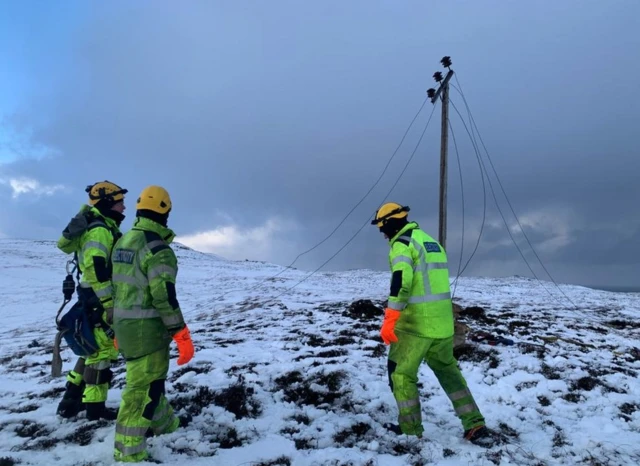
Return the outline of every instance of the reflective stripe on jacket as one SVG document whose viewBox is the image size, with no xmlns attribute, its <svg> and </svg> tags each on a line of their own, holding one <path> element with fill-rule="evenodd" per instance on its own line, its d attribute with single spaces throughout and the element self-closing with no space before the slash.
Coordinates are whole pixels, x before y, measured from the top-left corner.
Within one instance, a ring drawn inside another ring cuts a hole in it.
<svg viewBox="0 0 640 466">
<path fill-rule="evenodd" d="M 178 269 L 177 259 L 169 244 L 175 236 L 171 230 L 147 218 L 138 218 L 132 230 L 128 232 L 117 242 L 112 255 L 114 295 L 114 321 L 113 326 L 120 350 L 126 359 L 132 359 L 147 355 L 159 350 L 170 343 L 172 335 L 183 328 L 185 324 L 176 296 L 175 286 Z"/>
<path fill-rule="evenodd" d="M 104 307 L 113 307 L 113 291 L 111 279 L 112 272 L 111 267 L 111 253 L 115 243 L 121 235 L 119 228 L 113 219 L 103 216 L 95 207 L 83 206 L 82 211 L 88 212 L 92 219 L 84 233 L 77 240 L 69 240 L 63 236 L 58 241 L 58 248 L 67 253 L 77 252 L 78 260 L 78 266 L 81 272 L 80 287 L 85 288 L 91 288 Z"/>
<path fill-rule="evenodd" d="M 414 221 L 407 225 L 390 240 L 390 251 L 389 258 L 392 274 L 388 307 L 401 312 L 401 316 L 395 326 L 396 330 L 430 338 L 446 338 L 454 335 L 454 324 L 446 253 L 437 241 L 420 229 Z"/>
</svg>

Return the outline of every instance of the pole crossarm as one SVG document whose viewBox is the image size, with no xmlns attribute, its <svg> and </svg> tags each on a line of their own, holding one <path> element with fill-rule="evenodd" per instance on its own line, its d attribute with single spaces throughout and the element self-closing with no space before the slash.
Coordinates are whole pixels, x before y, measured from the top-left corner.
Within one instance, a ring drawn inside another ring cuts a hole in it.
<svg viewBox="0 0 640 466">
<path fill-rule="evenodd" d="M 434 95 L 431 99 L 431 103 L 435 103 L 439 97 L 443 90 L 448 84 L 454 73 L 454 71 L 453 70 L 449 70 L 446 76 L 443 81 Z"/>
</svg>

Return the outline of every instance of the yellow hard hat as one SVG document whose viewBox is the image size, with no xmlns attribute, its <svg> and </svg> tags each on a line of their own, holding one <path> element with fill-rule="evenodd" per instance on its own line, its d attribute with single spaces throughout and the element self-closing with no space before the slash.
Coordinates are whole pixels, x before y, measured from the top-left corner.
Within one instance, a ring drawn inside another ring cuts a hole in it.
<svg viewBox="0 0 640 466">
<path fill-rule="evenodd" d="M 136 209 L 139 210 L 149 210 L 161 214 L 166 214 L 172 209 L 172 203 L 168 192 L 163 188 L 159 186 L 147 186 L 142 192 L 137 200 Z"/>
<path fill-rule="evenodd" d="M 382 205 L 377 211 L 374 218 L 370 224 L 375 225 L 380 229 L 386 222 L 386 221 L 392 218 L 406 218 L 410 209 L 409 206 L 403 206 L 397 203 L 389 202 Z"/>
<path fill-rule="evenodd" d="M 124 200 L 124 196 L 128 191 L 111 182 L 105 180 L 86 187 L 85 191 L 89 194 L 89 205 L 94 206 L 99 202 L 103 200 L 113 204 Z"/>
</svg>

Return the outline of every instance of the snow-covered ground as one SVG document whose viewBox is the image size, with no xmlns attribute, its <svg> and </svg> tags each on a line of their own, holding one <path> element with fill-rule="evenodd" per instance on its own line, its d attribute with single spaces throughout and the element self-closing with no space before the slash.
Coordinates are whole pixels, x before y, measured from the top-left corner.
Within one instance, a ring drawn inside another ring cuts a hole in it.
<svg viewBox="0 0 640 466">
<path fill-rule="evenodd" d="M 566 298 L 552 285 L 523 278 L 491 279 L 460 279 L 456 294 L 465 321 L 472 329 L 509 337 L 518 343 L 512 346 L 491 346 L 476 342 L 459 352 L 460 366 L 488 423 L 508 440 L 487 450 L 461 440 L 462 429 L 444 393 L 426 365 L 420 371 L 425 436 L 422 440 L 391 434 L 381 424 L 396 421 L 396 405 L 387 385 L 386 350 L 378 336 L 381 316 L 361 315 L 348 306 L 356 300 L 368 299 L 380 307 L 386 296 L 389 274 L 364 270 L 317 274 L 293 288 L 306 274 L 265 263 L 229 261 L 176 245 L 180 263 L 178 295 L 196 345 L 196 356 L 188 365 L 178 368 L 173 358 L 167 385 L 168 397 L 178 412 L 190 412 L 194 422 L 172 434 L 149 439 L 150 455 L 166 464 L 239 466 L 244 465 L 548 465 L 567 464 L 606 465 L 640 465 L 640 320 L 640 295 L 603 292 L 575 286 L 561 286 Z M 49 376 L 55 314 L 62 300 L 61 285 L 66 257 L 50 242 L 0 239 L 0 291 L 2 323 L 0 336 L 0 465 L 113 465 L 114 422 L 58 419 L 54 413 L 66 381 Z M 108 405 L 116 408 L 124 382 L 124 364 L 118 363 Z M 64 348 L 64 373 L 72 367 L 76 357 Z"/>
</svg>

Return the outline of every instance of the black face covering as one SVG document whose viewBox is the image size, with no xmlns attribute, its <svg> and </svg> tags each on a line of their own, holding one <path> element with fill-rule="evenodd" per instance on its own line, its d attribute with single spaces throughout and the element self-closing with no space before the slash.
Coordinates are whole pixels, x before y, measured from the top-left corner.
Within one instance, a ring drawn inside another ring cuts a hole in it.
<svg viewBox="0 0 640 466">
<path fill-rule="evenodd" d="M 125 218 L 125 215 L 112 209 L 114 205 L 122 201 L 109 201 L 104 199 L 96 203 L 94 207 L 105 217 L 113 219 L 117 224 L 119 226 Z"/>
<path fill-rule="evenodd" d="M 123 214 L 119 212 L 113 210 L 109 210 L 109 211 L 103 213 L 104 216 L 113 219 L 119 227 L 126 216 Z"/>
<path fill-rule="evenodd" d="M 150 210 L 145 209 L 141 209 L 136 211 L 136 217 L 141 217 L 149 219 L 165 227 L 167 227 L 169 212 L 165 214 L 161 214 Z"/>
<path fill-rule="evenodd" d="M 402 228 L 408 224 L 407 220 L 404 218 L 390 218 L 384 223 L 382 227 L 380 227 L 380 231 L 386 235 L 390 239 L 394 237 Z"/>
</svg>

